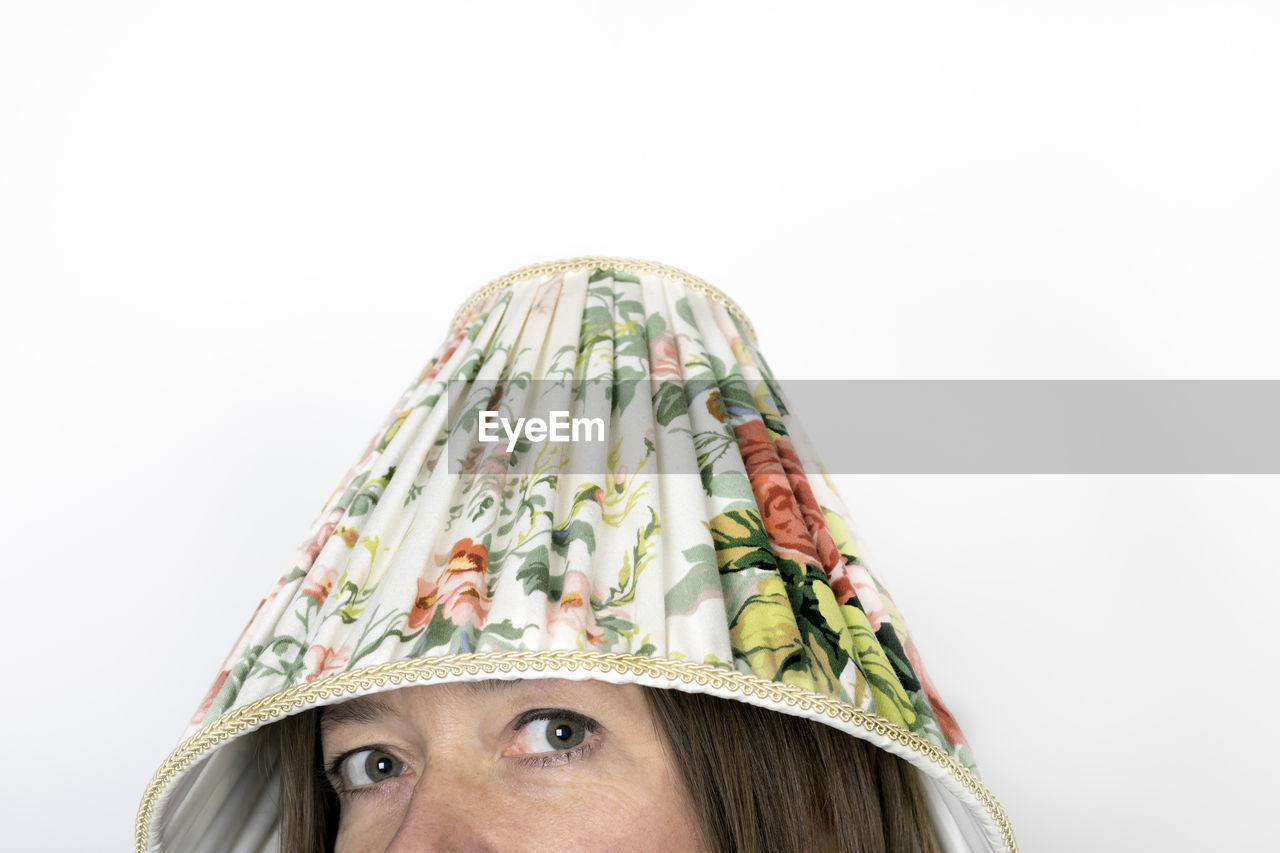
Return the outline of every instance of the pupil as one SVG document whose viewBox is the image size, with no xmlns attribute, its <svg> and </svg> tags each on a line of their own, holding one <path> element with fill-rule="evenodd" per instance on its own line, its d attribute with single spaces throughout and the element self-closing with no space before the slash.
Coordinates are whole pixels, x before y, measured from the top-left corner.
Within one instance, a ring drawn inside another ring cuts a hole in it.
<svg viewBox="0 0 1280 853">
<path fill-rule="evenodd" d="M 580 731 L 580 727 L 576 722 L 562 719 L 554 721 L 549 725 L 550 744 L 558 748 L 567 748 L 575 746 L 583 740 L 585 733 Z"/>
<path fill-rule="evenodd" d="M 394 775 L 396 770 L 396 762 L 393 757 L 384 753 L 375 753 L 366 761 L 366 771 L 371 779 L 380 779 L 378 778 Z"/>
</svg>

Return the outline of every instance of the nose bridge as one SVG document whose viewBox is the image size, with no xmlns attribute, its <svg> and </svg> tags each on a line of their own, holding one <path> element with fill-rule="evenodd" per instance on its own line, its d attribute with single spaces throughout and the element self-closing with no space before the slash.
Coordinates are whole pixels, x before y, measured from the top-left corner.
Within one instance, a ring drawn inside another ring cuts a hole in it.
<svg viewBox="0 0 1280 853">
<path fill-rule="evenodd" d="M 427 768 L 417 782 L 398 829 L 385 853 L 500 853 L 489 834 L 492 812 L 489 807 L 488 780 L 480 776 L 467 773 L 457 764 L 450 762 L 435 762 Z"/>
</svg>

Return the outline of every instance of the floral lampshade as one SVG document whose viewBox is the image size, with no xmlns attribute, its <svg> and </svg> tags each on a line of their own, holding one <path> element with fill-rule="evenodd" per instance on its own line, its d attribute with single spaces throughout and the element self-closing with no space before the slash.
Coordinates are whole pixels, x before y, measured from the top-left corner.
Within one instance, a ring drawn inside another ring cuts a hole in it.
<svg viewBox="0 0 1280 853">
<path fill-rule="evenodd" d="M 611 258 L 581 258 L 523 268 L 491 283 L 464 302 L 439 350 L 399 399 L 325 504 L 288 567 L 255 611 L 178 744 L 146 789 L 136 827 L 136 851 L 275 851 L 278 771 L 254 743 L 274 722 L 302 710 L 402 686 L 474 680 L 547 677 L 600 680 L 706 693 L 820 721 L 906 759 L 917 770 L 944 850 L 1014 851 L 1012 825 L 981 779 L 960 728 L 934 689 L 906 625 L 880 579 L 858 556 L 847 512 L 760 352 L 751 324 L 731 299 L 699 279 L 661 264 Z"/>
</svg>

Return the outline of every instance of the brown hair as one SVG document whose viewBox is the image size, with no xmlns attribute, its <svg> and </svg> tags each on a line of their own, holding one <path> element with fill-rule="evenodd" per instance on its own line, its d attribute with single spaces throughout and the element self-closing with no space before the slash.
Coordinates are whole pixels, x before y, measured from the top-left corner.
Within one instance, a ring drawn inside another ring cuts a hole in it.
<svg viewBox="0 0 1280 853">
<path fill-rule="evenodd" d="M 339 804 L 335 791 L 324 774 L 319 722 L 323 708 L 314 708 L 285 718 L 277 724 L 280 729 L 281 777 L 280 815 L 281 819 L 281 850 L 285 853 L 328 853 L 333 850 L 337 832 Z"/>
<path fill-rule="evenodd" d="M 732 700 L 672 690 L 648 690 L 648 697 L 655 721 L 677 767 L 703 831 L 706 849 L 720 853 L 791 853 L 811 849 L 859 853 L 935 853 L 939 848 L 914 768 L 896 756 L 823 723 Z"/>
<path fill-rule="evenodd" d="M 939 847 L 914 768 L 898 757 L 825 724 L 736 701 L 674 690 L 645 690 L 657 730 L 684 783 L 694 813 L 702 829 L 704 848 L 715 853 L 788 853 L 817 848 L 845 853 L 938 853 Z M 282 762 L 281 837 L 283 853 L 328 853 L 332 851 L 338 823 L 338 801 L 323 773 L 318 726 L 321 709 L 310 709 L 280 721 Z"/>
</svg>

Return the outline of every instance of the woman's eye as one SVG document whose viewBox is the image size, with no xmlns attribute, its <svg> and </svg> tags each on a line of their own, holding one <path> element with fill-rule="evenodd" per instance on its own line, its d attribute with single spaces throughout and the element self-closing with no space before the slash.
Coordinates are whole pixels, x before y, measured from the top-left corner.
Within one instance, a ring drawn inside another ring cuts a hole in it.
<svg viewBox="0 0 1280 853">
<path fill-rule="evenodd" d="M 352 753 L 342 760 L 338 769 L 338 774 L 346 787 L 357 788 L 372 785 L 400 775 L 404 770 L 403 762 L 384 750 L 373 748 L 367 748 Z"/>
<path fill-rule="evenodd" d="M 552 713 L 529 720 L 521 725 L 510 753 L 523 755 L 554 752 L 570 750 L 583 744 L 594 731 L 596 726 L 593 721 L 581 716 L 561 713 Z"/>
</svg>

